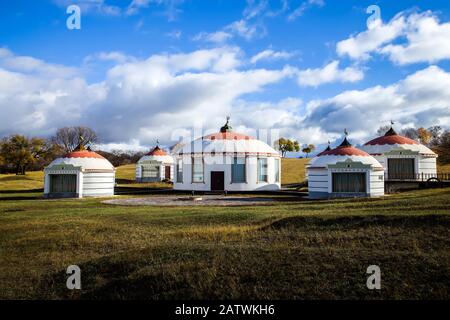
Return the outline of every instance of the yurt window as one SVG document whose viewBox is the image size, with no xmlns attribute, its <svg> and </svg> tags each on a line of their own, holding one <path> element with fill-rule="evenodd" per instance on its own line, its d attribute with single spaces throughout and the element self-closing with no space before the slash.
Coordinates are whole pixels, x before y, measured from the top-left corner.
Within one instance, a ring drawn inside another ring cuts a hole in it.
<svg viewBox="0 0 450 320">
<path fill-rule="evenodd" d="M 55 174 L 51 174 L 50 177 L 50 192 L 53 193 L 76 193 L 77 178 L 75 174 L 61 174 L 57 175 Z"/>
<path fill-rule="evenodd" d="M 182 183 L 183 181 L 183 164 L 182 159 L 178 159 L 177 162 L 176 168 L 176 172 L 177 176 L 176 175 L 176 180 L 178 183 Z"/>
<path fill-rule="evenodd" d="M 146 165 L 142 166 L 142 175 L 143 177 L 158 178 L 159 176 L 159 166 L 155 165 Z"/>
<path fill-rule="evenodd" d="M 350 172 L 352 173 L 332 173 L 332 192 L 341 193 L 366 193 L 366 173 Z"/>
<path fill-rule="evenodd" d="M 234 157 L 233 163 L 232 166 L 232 182 L 235 183 L 241 183 L 246 181 L 245 175 L 246 175 L 245 169 L 246 165 L 246 162 L 245 157 Z"/>
<path fill-rule="evenodd" d="M 258 181 L 261 182 L 268 182 L 268 173 L 267 158 L 258 158 L 257 163 L 257 171 Z"/>
<path fill-rule="evenodd" d="M 401 159 L 403 158 L 401 158 L 397 159 L 392 158 L 388 159 L 388 175 L 389 179 L 414 179 L 415 177 L 414 159 L 410 158 Z"/>
<path fill-rule="evenodd" d="M 197 157 L 193 157 L 192 166 L 192 182 L 196 183 L 203 182 L 204 180 L 203 167 L 203 158 Z"/>
<path fill-rule="evenodd" d="M 276 183 L 280 182 L 280 161 L 279 159 L 275 159 L 275 166 L 274 173 L 275 177 L 274 175 L 274 180 Z"/>
</svg>

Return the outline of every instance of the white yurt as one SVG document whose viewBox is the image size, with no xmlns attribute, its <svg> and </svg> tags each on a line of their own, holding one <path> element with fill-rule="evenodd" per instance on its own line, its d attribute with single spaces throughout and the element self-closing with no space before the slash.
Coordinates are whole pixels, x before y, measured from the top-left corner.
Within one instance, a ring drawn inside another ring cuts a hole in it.
<svg viewBox="0 0 450 320">
<path fill-rule="evenodd" d="M 376 159 L 365 152 L 352 146 L 345 137 L 343 142 L 337 147 L 333 149 L 329 147 L 311 160 L 307 167 L 308 189 L 310 198 L 356 197 L 365 197 L 380 196 L 384 195 L 384 170 L 382 166 Z"/>
<path fill-rule="evenodd" d="M 266 143 L 249 136 L 233 132 L 228 120 L 218 133 L 209 134 L 184 145 L 173 154 L 175 159 L 175 172 L 174 189 L 179 190 L 208 191 L 241 191 L 280 190 L 281 168 L 280 154 Z"/>
<path fill-rule="evenodd" d="M 114 196 L 115 174 L 115 168 L 107 159 L 80 144 L 75 150 L 60 158 L 56 159 L 47 166 L 44 170 L 44 196 L 50 198 L 73 197 L 78 198 L 87 197 Z"/>
<path fill-rule="evenodd" d="M 377 159 L 384 167 L 386 176 L 386 180 L 425 180 L 436 176 L 436 161 L 437 155 L 427 147 L 414 140 L 397 134 L 392 127 L 385 133 L 385 135 L 372 140 L 364 144 L 361 149 L 365 151 Z"/>
<path fill-rule="evenodd" d="M 173 181 L 173 157 L 167 153 L 157 145 L 148 153 L 141 158 L 139 160 L 136 165 L 136 182 L 154 182 L 166 180 Z"/>
</svg>

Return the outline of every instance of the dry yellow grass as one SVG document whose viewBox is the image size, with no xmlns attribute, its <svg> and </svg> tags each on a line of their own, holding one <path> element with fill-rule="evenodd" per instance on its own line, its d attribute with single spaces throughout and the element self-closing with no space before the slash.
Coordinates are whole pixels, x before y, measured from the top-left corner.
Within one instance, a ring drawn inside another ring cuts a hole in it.
<svg viewBox="0 0 450 320">
<path fill-rule="evenodd" d="M 438 162 L 438 172 L 441 173 L 450 173 L 450 164 L 444 164 L 440 165 Z"/>
<path fill-rule="evenodd" d="M 291 158 L 283 158 L 281 168 L 281 184 L 290 184 L 301 183 L 305 181 L 306 174 L 305 165 L 310 161 L 309 157 L 308 159 L 302 158 L 303 159 Z"/>
</svg>

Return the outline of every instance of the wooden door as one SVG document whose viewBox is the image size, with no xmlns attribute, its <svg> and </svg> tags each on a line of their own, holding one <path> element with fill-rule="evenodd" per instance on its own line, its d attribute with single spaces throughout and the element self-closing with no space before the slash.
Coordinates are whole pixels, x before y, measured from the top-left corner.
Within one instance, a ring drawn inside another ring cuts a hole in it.
<svg viewBox="0 0 450 320">
<path fill-rule="evenodd" d="M 165 166 L 165 179 L 166 179 L 170 180 L 171 178 L 170 174 L 171 172 L 171 167 L 169 166 Z"/>
</svg>

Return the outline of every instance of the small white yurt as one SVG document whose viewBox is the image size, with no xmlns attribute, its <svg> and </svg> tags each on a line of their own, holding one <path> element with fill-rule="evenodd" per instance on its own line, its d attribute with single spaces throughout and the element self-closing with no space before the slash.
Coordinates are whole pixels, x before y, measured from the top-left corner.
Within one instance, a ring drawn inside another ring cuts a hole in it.
<svg viewBox="0 0 450 320">
<path fill-rule="evenodd" d="M 426 180 L 436 176 L 436 161 L 437 155 L 427 147 L 414 140 L 397 134 L 392 127 L 385 133 L 385 135 L 372 140 L 364 144 L 361 149 L 373 156 L 382 164 L 385 170 L 386 180 Z"/>
<path fill-rule="evenodd" d="M 233 132 L 228 122 L 216 133 L 204 136 L 184 145 L 174 152 L 175 164 L 175 172 L 174 189 L 179 190 L 208 191 L 241 191 L 280 190 L 281 168 L 280 154 L 266 143 L 249 136 Z"/>
<path fill-rule="evenodd" d="M 136 165 L 136 182 L 156 182 L 165 180 L 169 181 L 173 181 L 173 157 L 167 153 L 157 145 L 157 146 L 148 153 L 141 158 L 139 160 Z"/>
<path fill-rule="evenodd" d="M 72 197 L 76 198 L 89 197 L 106 197 L 114 195 L 115 175 L 115 168 L 107 159 L 80 144 L 75 150 L 60 158 L 56 159 L 47 166 L 44 170 L 44 196 L 48 198 L 55 198 Z"/>
<path fill-rule="evenodd" d="M 365 152 L 352 146 L 345 137 L 341 145 L 333 149 L 329 147 L 312 159 L 307 167 L 308 189 L 310 198 L 318 199 L 323 198 L 346 197 L 365 197 L 380 196 L 384 195 L 384 170 L 382 166 L 376 159 Z"/>
</svg>

